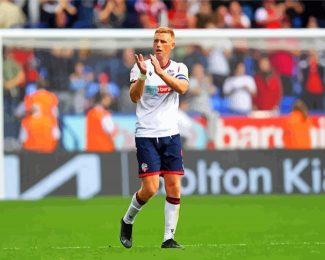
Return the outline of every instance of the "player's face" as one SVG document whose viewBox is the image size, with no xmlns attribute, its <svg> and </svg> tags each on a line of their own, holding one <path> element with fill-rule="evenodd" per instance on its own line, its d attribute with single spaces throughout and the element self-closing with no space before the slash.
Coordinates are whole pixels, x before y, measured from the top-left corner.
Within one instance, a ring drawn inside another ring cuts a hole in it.
<svg viewBox="0 0 325 260">
<path fill-rule="evenodd" d="M 166 58 L 169 58 L 171 51 L 174 47 L 175 45 L 174 40 L 170 34 L 166 33 L 156 33 L 154 37 L 153 47 L 155 56 L 158 60 Z"/>
</svg>

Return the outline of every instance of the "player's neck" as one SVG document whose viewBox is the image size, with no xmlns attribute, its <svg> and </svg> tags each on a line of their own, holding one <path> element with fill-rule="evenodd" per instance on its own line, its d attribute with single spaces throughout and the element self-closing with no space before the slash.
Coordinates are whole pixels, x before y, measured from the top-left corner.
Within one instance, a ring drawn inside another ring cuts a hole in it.
<svg viewBox="0 0 325 260">
<path fill-rule="evenodd" d="M 159 59 L 159 63 L 162 69 L 166 69 L 170 64 L 170 60 L 168 56 L 167 58 L 160 60 Z"/>
</svg>

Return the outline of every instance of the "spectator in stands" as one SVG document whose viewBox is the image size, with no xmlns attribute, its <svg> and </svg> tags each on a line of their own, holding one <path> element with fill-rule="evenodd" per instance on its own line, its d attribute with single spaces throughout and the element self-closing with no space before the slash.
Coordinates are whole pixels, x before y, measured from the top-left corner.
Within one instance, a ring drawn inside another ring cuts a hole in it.
<svg viewBox="0 0 325 260">
<path fill-rule="evenodd" d="M 58 120 L 58 99 L 55 94 L 45 89 L 48 84 L 44 79 L 39 79 L 37 82 L 37 90 L 32 94 L 25 96 L 24 103 L 16 112 L 16 116 L 23 117 L 21 124 L 20 139 L 25 150 L 40 152 L 52 152 L 56 149 L 60 135 Z"/>
<path fill-rule="evenodd" d="M 203 64 L 201 65 L 205 68 L 203 69 L 207 69 L 207 62 L 208 64 L 207 58 L 205 54 L 205 50 L 199 45 L 187 45 L 185 48 L 185 55 L 183 59 L 184 60 L 184 64 L 186 64 L 190 72 L 191 71 L 192 71 L 193 66 L 198 63 Z"/>
<path fill-rule="evenodd" d="M 249 18 L 251 22 L 253 28 L 255 21 L 254 16 L 254 12 L 259 6 L 260 8 L 261 1 L 242 0 L 241 0 L 238 2 L 240 2 L 241 8 L 243 12 Z"/>
<path fill-rule="evenodd" d="M 91 152 L 113 152 L 115 149 L 114 140 L 113 140 L 117 130 L 115 125 L 112 119 L 111 113 L 107 110 L 110 105 L 112 100 L 111 96 L 107 93 L 102 93 L 98 92 L 95 96 L 95 105 L 87 112 L 86 117 L 86 151 Z"/>
<path fill-rule="evenodd" d="M 254 77 L 257 89 L 257 93 L 254 98 L 254 105 L 257 110 L 279 111 L 279 106 L 282 96 L 282 87 L 281 80 L 278 74 L 273 71 L 270 63 L 268 57 L 263 57 L 259 60 L 258 67 L 258 71 Z"/>
<path fill-rule="evenodd" d="M 325 61 L 320 59 L 319 58 L 317 52 L 314 50 L 310 50 L 305 58 L 302 59 L 299 64 L 302 74 L 302 79 L 304 90 L 303 99 L 309 108 L 315 110 L 322 110 L 324 107 L 323 102 L 325 90 L 324 82 L 323 81 L 324 77 Z"/>
<path fill-rule="evenodd" d="M 127 19 L 127 6 L 125 0 L 110 0 L 108 1 L 104 1 L 104 4 L 100 4 L 100 2 L 97 4 L 95 12 L 95 23 L 97 27 L 102 28 L 123 28 L 125 23 Z"/>
<path fill-rule="evenodd" d="M 94 26 L 94 20 L 95 0 L 87 0 L 85 1 L 74 1 L 74 5 L 77 9 L 77 16 L 72 26 L 74 28 L 93 28 Z"/>
<path fill-rule="evenodd" d="M 317 27 L 324 28 L 325 26 L 325 15 L 324 17 L 325 10 L 325 6 L 324 1 L 316 1 L 304 0 L 302 1 L 301 1 L 304 6 L 304 11 L 303 15 L 302 15 L 305 22 L 304 24 L 307 24 L 308 20 L 309 22 L 310 17 L 314 17 L 316 19 Z"/>
<path fill-rule="evenodd" d="M 15 60 L 13 54 L 13 50 L 9 48 L 5 48 L 4 51 L 3 74 L 4 86 L 3 84 L 4 104 L 4 135 L 7 137 L 11 137 L 18 138 L 19 124 L 18 120 L 14 116 L 14 112 L 17 106 L 23 97 L 22 95 L 21 88 L 25 83 L 25 74 L 22 67 Z"/>
<path fill-rule="evenodd" d="M 279 75 L 280 76 L 283 88 L 283 95 L 288 96 L 292 96 L 294 93 L 294 88 L 293 81 L 294 71 L 296 70 L 297 66 L 295 56 L 295 50 L 291 51 L 283 50 L 276 50 L 269 53 L 269 57 L 271 64 L 274 69 Z M 289 44 L 294 48 L 296 43 L 295 39 L 289 40 L 288 39 L 288 44 Z"/>
<path fill-rule="evenodd" d="M 240 44 L 240 45 L 233 48 L 232 54 L 230 58 L 229 57 L 229 62 L 232 64 L 238 63 L 240 61 L 244 62 L 246 74 L 249 75 L 254 76 L 256 68 L 257 63 L 254 56 L 255 54 L 255 50 L 249 48 L 247 40 L 243 39 Z"/>
<path fill-rule="evenodd" d="M 277 4 L 275 0 L 264 0 L 263 3 L 262 7 L 258 8 L 255 13 L 255 17 L 256 23 L 258 27 L 267 28 L 271 29 L 282 28 L 282 24 L 281 23 L 284 17 L 284 12 L 285 10 L 283 5 Z"/>
<path fill-rule="evenodd" d="M 92 49 L 88 41 L 84 41 L 86 42 L 81 42 L 81 48 L 74 51 L 73 60 L 73 65 L 79 62 L 83 63 L 85 67 L 88 67 L 93 69 L 95 74 L 99 74 L 103 71 L 110 71 L 111 62 L 112 58 L 112 54 L 108 51 L 100 51 Z M 115 71 L 115 67 L 114 70 L 112 71 Z"/>
<path fill-rule="evenodd" d="M 298 0 L 285 0 L 284 3 L 285 11 L 285 15 L 284 20 L 286 20 L 289 24 L 288 28 L 289 27 L 294 28 L 301 28 L 303 24 L 302 18 L 302 14 L 304 10 L 304 5 Z"/>
<path fill-rule="evenodd" d="M 232 1 L 229 7 L 229 13 L 225 15 L 224 20 L 225 18 L 225 23 L 226 27 L 231 28 L 239 28 L 237 29 L 244 28 L 249 28 L 251 27 L 251 23 L 248 17 L 242 12 L 241 7 L 238 1 Z"/>
<path fill-rule="evenodd" d="M 9 0 L 0 0 L 0 29 L 3 28 L 15 28 L 24 27 L 26 20 L 25 16 L 23 12 L 20 7 L 16 5 Z"/>
<path fill-rule="evenodd" d="M 36 84 L 35 83 L 38 79 L 38 73 L 39 75 L 37 66 L 38 64 L 37 59 L 35 55 L 34 50 L 31 48 L 14 48 L 12 52 L 13 52 L 13 56 L 16 61 L 17 62 L 21 65 L 24 71 L 26 84 L 24 88 L 21 88 L 21 93 L 22 91 L 21 97 L 23 97 L 30 86 L 32 84 L 35 91 L 36 87 L 35 89 Z"/>
<path fill-rule="evenodd" d="M 216 28 L 221 29 L 226 28 L 225 18 L 228 13 L 228 8 L 222 4 L 215 9 L 213 16 L 213 22 Z"/>
<path fill-rule="evenodd" d="M 234 75 L 226 79 L 223 88 L 224 94 L 228 96 L 229 100 L 229 109 L 236 113 L 243 114 L 247 114 L 252 111 L 253 105 L 252 99 L 256 94 L 256 85 L 253 77 L 245 74 L 245 68 L 244 63 L 240 62 L 235 65 Z"/>
<path fill-rule="evenodd" d="M 216 48 L 208 50 L 208 57 L 207 61 L 208 63 L 207 68 L 207 72 L 212 75 L 213 80 L 213 84 L 217 87 L 219 92 L 222 97 L 224 95 L 223 90 L 222 88 L 225 80 L 230 73 L 229 57 L 231 56 L 231 52 L 228 47 L 231 47 L 226 45 L 230 43 L 228 42 L 223 43 L 225 49 L 222 49 Z"/>
<path fill-rule="evenodd" d="M 60 0 L 56 1 L 52 0 L 45 0 L 41 2 L 41 22 L 40 27 L 45 28 L 67 28 L 71 27 L 75 20 L 77 16 L 77 8 L 72 4 L 71 0 Z"/>
<path fill-rule="evenodd" d="M 306 28 L 319 28 L 318 26 L 317 19 L 315 17 L 311 16 L 310 16 L 307 23 Z"/>
<path fill-rule="evenodd" d="M 87 107 L 88 105 L 85 98 L 86 96 L 86 92 L 90 85 L 93 84 L 94 80 L 94 75 L 93 70 L 89 66 L 85 66 L 82 62 L 78 62 L 75 64 L 75 68 L 74 72 L 70 75 L 70 81 L 69 88 L 72 92 L 72 94 L 73 112 L 78 113 L 83 113 Z"/>
<path fill-rule="evenodd" d="M 200 6 L 200 1 L 202 0 L 188 0 L 187 7 L 188 5 L 187 10 L 189 15 L 193 17 L 194 16 L 199 12 Z"/>
<path fill-rule="evenodd" d="M 165 4 L 162 0 L 137 0 L 135 4 L 135 9 L 138 15 L 139 23 L 142 28 L 155 28 L 159 26 L 160 25 L 167 25 L 168 21 L 167 14 L 167 8 Z"/>
<path fill-rule="evenodd" d="M 193 66 L 191 76 L 189 82 L 189 89 L 188 93 L 189 97 L 189 110 L 200 113 L 207 119 L 207 132 L 208 142 L 209 148 L 213 148 L 214 139 L 216 132 L 216 127 L 218 115 L 212 108 L 210 100 L 210 96 L 216 92 L 216 87 L 213 85 L 212 78 L 206 74 L 203 66 L 198 63 Z"/>
<path fill-rule="evenodd" d="M 228 14 L 228 10 L 226 6 L 222 5 L 220 5 L 215 11 L 215 13 L 213 19 L 215 26 L 215 27 L 220 29 L 222 28 L 226 28 L 225 18 Z"/>
<path fill-rule="evenodd" d="M 50 153 L 55 151 L 57 147 L 59 138 L 60 138 L 60 133 L 59 129 L 55 123 L 53 122 L 51 118 L 44 115 L 33 112 L 32 114 L 28 115 L 22 120 L 21 125 L 21 130 L 19 138 L 22 144 L 23 150 L 44 153 Z"/>
<path fill-rule="evenodd" d="M 41 9 L 40 8 L 41 4 L 40 2 L 42 1 L 35 1 L 21 0 L 18 0 L 14 1 L 14 3 L 21 8 L 27 18 L 25 25 L 26 28 L 37 28 L 39 27 L 40 19 L 40 13 Z"/>
<path fill-rule="evenodd" d="M 56 7 L 55 14 L 56 15 L 55 19 L 55 23 L 57 28 L 67 28 L 71 27 L 75 20 L 77 16 L 77 9 L 71 2 L 73 1 L 69 0 L 59 0 L 58 2 L 58 6 Z"/>
<path fill-rule="evenodd" d="M 188 9 L 188 1 L 186 0 L 172 0 L 172 7 L 168 12 L 168 16 L 169 26 L 172 28 L 178 29 L 191 28 L 195 26 L 194 21 L 194 16 L 189 14 Z"/>
<path fill-rule="evenodd" d="M 110 80 L 110 78 L 108 74 L 104 72 L 103 72 L 98 75 L 98 82 L 94 82 L 88 85 L 86 89 L 86 97 L 89 99 L 95 96 L 98 92 L 103 93 L 107 93 L 111 95 L 112 101 L 110 106 L 112 110 L 117 110 L 117 100 L 120 95 L 120 88 L 115 82 Z"/>
<path fill-rule="evenodd" d="M 118 67 L 116 71 L 117 78 L 116 79 L 117 84 L 120 88 L 121 93 L 120 94 L 118 101 L 119 109 L 120 112 L 135 112 L 135 105 L 131 100 L 129 97 L 129 86 L 130 82 L 129 77 L 130 72 L 134 64 L 134 49 L 130 48 L 127 48 L 122 51 L 120 61 Z"/>
<path fill-rule="evenodd" d="M 70 83 L 69 79 L 69 75 L 73 72 L 74 67 L 73 56 L 74 53 L 72 49 L 66 48 L 55 48 L 48 50 L 41 50 L 39 49 L 36 54 L 40 63 L 40 70 L 44 70 L 47 75 L 47 81 L 48 79 L 50 89 L 53 90 L 58 97 L 60 101 L 60 106 L 59 110 L 63 113 L 72 112 L 71 103 L 71 95 L 68 89 Z"/>
<path fill-rule="evenodd" d="M 193 128 L 194 120 L 187 114 L 189 110 L 189 102 L 187 96 L 188 95 L 181 95 L 180 98 L 179 102 L 178 119 L 178 125 L 180 133 L 182 146 L 183 148 L 187 149 L 191 140 L 192 136 L 191 132 Z"/>
<path fill-rule="evenodd" d="M 156 24 L 158 24 L 152 19 L 151 18 L 149 14 L 144 12 L 141 12 L 137 14 L 139 27 L 141 28 L 148 29 L 152 29 L 156 28 Z"/>
<path fill-rule="evenodd" d="M 310 133 L 312 126 L 312 121 L 308 115 L 308 108 L 304 102 L 300 100 L 298 100 L 294 103 L 292 111 L 289 116 L 285 119 L 283 136 L 284 146 L 285 149 L 311 149 L 311 138 Z"/>
<path fill-rule="evenodd" d="M 16 110 L 16 116 L 21 117 L 30 115 L 35 114 L 45 116 L 49 118 L 58 126 L 58 113 L 59 115 L 58 106 L 59 102 L 57 96 L 46 88 L 48 88 L 48 82 L 41 78 L 36 82 L 37 90 L 30 94 L 25 96 L 24 101 L 22 107 Z"/>
<path fill-rule="evenodd" d="M 86 79 L 85 74 L 86 70 L 85 65 L 81 62 L 77 62 L 74 67 L 74 71 L 70 76 L 70 89 L 73 90 L 83 89 L 86 88 Z"/>
<path fill-rule="evenodd" d="M 206 0 L 202 0 L 200 3 L 200 7 L 199 11 L 196 15 L 194 19 L 196 27 L 197 28 L 206 28 L 209 24 L 213 23 L 213 12 L 210 1 Z"/>
</svg>

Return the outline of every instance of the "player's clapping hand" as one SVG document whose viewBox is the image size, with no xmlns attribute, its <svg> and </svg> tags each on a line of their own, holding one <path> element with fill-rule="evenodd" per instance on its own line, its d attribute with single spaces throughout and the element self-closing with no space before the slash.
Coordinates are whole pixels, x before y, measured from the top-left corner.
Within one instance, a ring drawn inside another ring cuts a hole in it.
<svg viewBox="0 0 325 260">
<path fill-rule="evenodd" d="M 150 58 L 151 62 L 154 67 L 155 73 L 158 75 L 162 75 L 160 74 L 164 71 L 163 70 L 160 65 L 158 60 L 157 59 L 154 55 L 150 54 Z"/>
<path fill-rule="evenodd" d="M 146 75 L 147 69 L 144 59 L 142 54 L 137 55 L 136 53 L 135 56 L 135 57 L 137 65 L 140 70 L 141 73 L 145 75 Z"/>
</svg>

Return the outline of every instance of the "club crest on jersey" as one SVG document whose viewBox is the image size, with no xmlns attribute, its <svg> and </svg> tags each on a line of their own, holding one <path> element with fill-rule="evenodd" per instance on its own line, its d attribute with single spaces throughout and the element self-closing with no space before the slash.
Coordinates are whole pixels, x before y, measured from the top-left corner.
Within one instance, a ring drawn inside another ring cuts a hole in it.
<svg viewBox="0 0 325 260">
<path fill-rule="evenodd" d="M 142 163 L 141 166 L 142 171 L 145 172 L 149 169 L 148 165 L 146 163 Z"/>
<path fill-rule="evenodd" d="M 150 72 L 149 70 L 149 76 L 153 75 L 152 74 L 151 70 Z"/>
<path fill-rule="evenodd" d="M 167 74 L 171 75 L 172 77 L 174 74 L 174 70 L 169 69 L 168 71 L 167 69 Z"/>
</svg>

